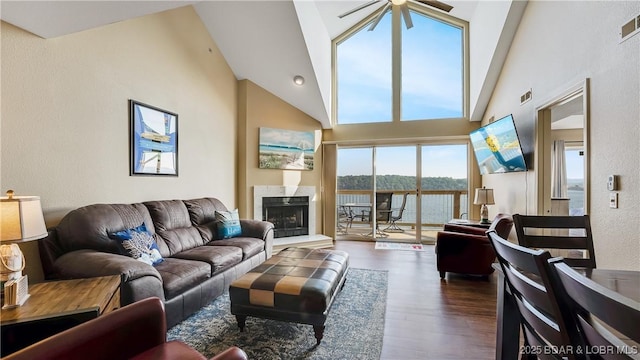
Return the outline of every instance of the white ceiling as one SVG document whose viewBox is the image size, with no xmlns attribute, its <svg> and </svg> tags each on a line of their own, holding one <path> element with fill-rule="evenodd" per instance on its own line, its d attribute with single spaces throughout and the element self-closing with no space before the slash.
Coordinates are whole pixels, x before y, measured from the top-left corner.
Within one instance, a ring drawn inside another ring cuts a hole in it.
<svg viewBox="0 0 640 360">
<path fill-rule="evenodd" d="M 321 122 L 324 128 L 330 128 L 330 62 L 331 40 L 387 2 L 383 0 L 340 20 L 337 16 L 369 0 L 281 0 L 235 1 L 26 1 L 13 1 L 1 0 L 0 5 L 0 19 L 44 38 L 52 38 L 182 6 L 193 6 L 229 64 L 237 79 L 248 79 Z M 462 0 L 445 0 L 455 8 L 449 14 L 471 23 L 478 1 Z M 293 85 L 292 77 L 299 74 L 307 79 L 303 87 Z M 475 105 L 483 107 L 487 103 Z"/>
</svg>

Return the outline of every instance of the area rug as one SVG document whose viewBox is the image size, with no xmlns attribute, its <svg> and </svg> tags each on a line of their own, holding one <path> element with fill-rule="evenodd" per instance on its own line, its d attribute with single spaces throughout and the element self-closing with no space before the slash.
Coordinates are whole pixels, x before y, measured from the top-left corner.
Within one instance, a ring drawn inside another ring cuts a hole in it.
<svg viewBox="0 0 640 360">
<path fill-rule="evenodd" d="M 196 313 L 168 331 L 167 338 L 184 342 L 209 358 L 231 346 L 239 346 L 253 359 L 380 359 L 384 329 L 388 275 L 386 271 L 358 269 L 350 268 L 344 287 L 330 309 L 322 342 L 317 347 L 313 326 L 247 317 L 245 332 L 239 332 L 235 317 L 230 312 L 230 300 L 227 292 Z"/>
<path fill-rule="evenodd" d="M 425 251 L 423 244 L 412 243 L 408 243 L 388 242 L 377 241 L 374 249 L 387 250 L 396 250 L 419 251 Z"/>
</svg>

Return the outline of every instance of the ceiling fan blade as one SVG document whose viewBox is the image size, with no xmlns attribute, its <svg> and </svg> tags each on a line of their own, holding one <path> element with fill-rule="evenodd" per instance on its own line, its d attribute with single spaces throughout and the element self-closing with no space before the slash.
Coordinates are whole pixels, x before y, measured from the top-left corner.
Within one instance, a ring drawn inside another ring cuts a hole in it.
<svg viewBox="0 0 640 360">
<path fill-rule="evenodd" d="M 403 3 L 405 4 L 401 5 L 401 10 L 405 23 L 407 29 L 409 29 L 413 27 L 413 25 L 409 10 L 407 3 Z"/>
<path fill-rule="evenodd" d="M 369 28 L 368 31 L 373 31 L 378 24 L 382 19 L 391 6 L 393 4 L 390 2 L 388 2 L 384 7 L 380 13 L 376 18 L 372 24 Z"/>
<path fill-rule="evenodd" d="M 381 0 L 372 0 L 355 8 L 344 13 L 338 16 L 340 18 L 342 18 L 349 15 L 354 13 L 369 6 L 379 2 Z"/>
<path fill-rule="evenodd" d="M 436 0 L 413 0 L 418 2 L 438 9 L 446 12 L 450 12 L 453 8 L 453 6 L 444 3 Z"/>
</svg>

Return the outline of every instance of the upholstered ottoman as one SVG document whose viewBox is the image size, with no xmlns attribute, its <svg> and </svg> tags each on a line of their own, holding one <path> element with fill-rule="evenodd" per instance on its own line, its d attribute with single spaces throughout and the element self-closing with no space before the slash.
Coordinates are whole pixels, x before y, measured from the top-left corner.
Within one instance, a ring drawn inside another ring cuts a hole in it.
<svg viewBox="0 0 640 360">
<path fill-rule="evenodd" d="M 248 316 L 313 325 L 316 340 L 319 345 L 324 333 L 324 325 L 330 308 L 338 292 L 344 284 L 348 270 L 348 254 L 342 251 L 318 249 L 287 248 L 230 284 L 229 292 L 231 303 L 231 311 L 236 317 L 240 331 L 244 330 L 246 318 Z"/>
</svg>

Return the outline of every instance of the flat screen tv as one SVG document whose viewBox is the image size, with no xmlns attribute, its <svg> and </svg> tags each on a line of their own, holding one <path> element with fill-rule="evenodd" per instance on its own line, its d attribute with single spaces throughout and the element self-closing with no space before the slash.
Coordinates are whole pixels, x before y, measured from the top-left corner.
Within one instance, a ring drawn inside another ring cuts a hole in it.
<svg viewBox="0 0 640 360">
<path fill-rule="evenodd" d="M 488 174 L 527 171 L 524 157 L 515 126 L 512 115 L 508 115 L 470 133 L 470 137 L 479 168 L 482 175 Z"/>
</svg>

